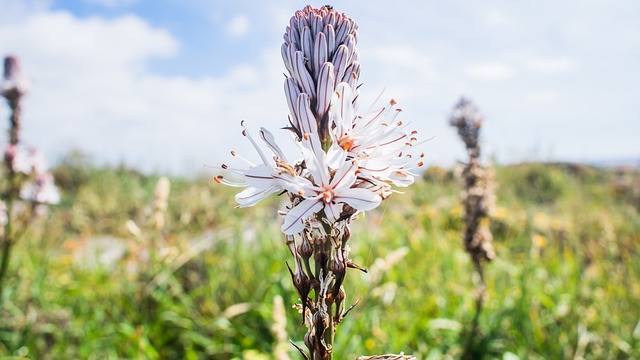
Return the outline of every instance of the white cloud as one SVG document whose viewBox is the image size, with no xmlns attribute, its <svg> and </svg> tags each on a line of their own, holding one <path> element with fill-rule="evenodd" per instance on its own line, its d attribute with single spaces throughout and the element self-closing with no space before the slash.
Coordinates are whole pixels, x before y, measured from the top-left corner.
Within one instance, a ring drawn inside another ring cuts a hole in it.
<svg viewBox="0 0 640 360">
<path fill-rule="evenodd" d="M 91 4 L 100 5 L 109 8 L 113 8 L 131 5 L 132 4 L 138 1 L 139 0 L 86 0 L 84 1 Z"/>
<path fill-rule="evenodd" d="M 524 59 L 523 64 L 524 67 L 537 73 L 544 74 L 548 74 L 563 73 L 575 70 L 577 66 L 577 62 L 573 59 L 565 56 L 561 56 L 559 57 L 551 57 L 547 58 L 539 57 L 535 57 Z"/>
<path fill-rule="evenodd" d="M 638 133 L 637 111 L 632 105 L 640 83 L 633 59 L 638 50 L 636 23 L 626 2 L 612 0 L 614 5 L 555 7 L 549 4 L 488 6 L 466 0 L 444 8 L 430 3 L 399 3 L 391 9 L 381 0 L 376 0 L 366 9 L 347 1 L 338 8 L 359 22 L 359 48 L 362 64 L 362 109 L 366 108 L 384 86 L 389 87 L 384 96 L 394 96 L 424 137 L 438 136 L 424 146 L 430 161 L 447 165 L 463 153 L 453 130 L 445 123 L 449 111 L 461 93 L 472 97 L 487 117 L 487 141 L 504 154 L 530 148 L 533 139 L 545 139 L 555 135 L 558 154 L 575 153 L 601 156 L 604 148 L 610 154 L 638 153 L 632 136 Z M 233 2 L 213 5 L 205 10 L 229 38 L 260 29 L 264 37 L 242 39 L 245 46 L 251 42 L 252 56 L 225 55 L 225 66 L 211 65 L 222 75 L 192 79 L 150 72 L 149 63 L 160 56 L 175 75 L 181 66 L 171 58 L 181 51 L 199 51 L 181 26 L 170 25 L 186 39 L 178 39 L 169 32 L 150 25 L 154 15 L 126 16 L 82 19 L 65 12 L 49 12 L 46 7 L 49 0 L 0 0 L 0 51 L 19 54 L 34 85 L 25 105 L 24 139 L 54 153 L 76 146 L 114 163 L 121 160 L 150 169 L 191 169 L 202 163 L 215 164 L 226 160 L 230 148 L 253 155 L 237 129 L 242 118 L 254 129 L 262 125 L 283 136 L 277 129 L 286 121 L 286 105 L 282 91 L 282 66 L 279 49 L 282 34 L 297 5 L 291 3 L 251 1 L 251 9 Z M 601 125 L 579 138 L 565 130 L 577 122 L 600 124 L 603 119 L 610 121 L 611 136 L 602 136 Z M 6 106 L 0 106 L 0 120 L 7 117 Z M 175 23 L 190 22 L 189 17 L 179 17 Z M 227 14 L 241 14 L 238 21 Z M 208 73 L 202 67 L 194 73 Z"/>
<path fill-rule="evenodd" d="M 244 15 L 237 15 L 231 19 L 227 25 L 226 31 L 230 35 L 234 37 L 243 37 L 249 32 L 250 28 L 250 23 L 248 18 Z"/>
<path fill-rule="evenodd" d="M 527 93 L 525 96 L 525 101 L 529 104 L 535 106 L 544 106 L 552 104 L 560 100 L 561 95 L 558 91 L 552 90 L 541 90 L 543 91 L 538 91 Z"/>
<path fill-rule="evenodd" d="M 477 80 L 484 80 L 489 81 L 502 80 L 510 78 L 515 74 L 513 68 L 510 64 L 502 62 L 489 62 L 485 63 L 470 64 L 464 67 L 463 70 L 466 75 Z"/>
<path fill-rule="evenodd" d="M 39 12 L 25 16 L 20 23 L 0 25 L 0 49 L 9 49 L 21 58 L 26 72 L 33 84 L 33 90 L 25 100 L 23 121 L 24 141 L 40 148 L 50 159 L 63 154 L 74 146 L 111 163 L 123 161 L 147 170 L 199 171 L 199 164 L 216 162 L 233 147 L 240 151 L 246 144 L 237 145 L 242 136 L 234 131 L 243 117 L 266 126 L 269 122 L 280 125 L 286 121 L 284 99 L 280 99 L 282 81 L 278 70 L 259 71 L 257 66 L 277 66 L 277 56 L 265 57 L 255 65 L 239 64 L 226 75 L 194 79 L 158 75 L 149 71 L 148 63 L 151 58 L 175 56 L 179 48 L 178 40 L 166 31 L 152 27 L 141 18 L 131 15 L 108 20 L 97 18 L 79 19 L 66 12 Z M 2 106 L 0 112 L 2 119 L 8 115 L 6 107 Z M 282 108 L 265 115 L 264 108 Z"/>
<path fill-rule="evenodd" d="M 379 46 L 369 51 L 372 60 L 380 62 L 379 66 L 391 68 L 394 72 L 409 73 L 413 76 L 419 75 L 425 79 L 430 79 L 437 76 L 437 72 L 430 58 L 416 50 L 415 47 L 408 45 L 391 45 L 389 46 Z"/>
<path fill-rule="evenodd" d="M 484 24 L 489 27 L 498 28 L 503 28 L 512 26 L 516 24 L 516 22 L 514 18 L 506 13 L 497 9 L 490 9 L 482 14 L 481 17 Z"/>
</svg>

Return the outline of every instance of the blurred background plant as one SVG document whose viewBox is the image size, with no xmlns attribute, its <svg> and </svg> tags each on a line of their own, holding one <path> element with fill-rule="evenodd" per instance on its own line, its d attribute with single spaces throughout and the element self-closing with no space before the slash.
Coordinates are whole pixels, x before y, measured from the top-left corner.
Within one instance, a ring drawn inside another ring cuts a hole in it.
<svg viewBox="0 0 640 360">
<path fill-rule="evenodd" d="M 47 171 L 44 159 L 35 148 L 24 149 L 20 143 L 22 100 L 29 90 L 29 84 L 22 70 L 19 59 L 12 54 L 4 58 L 3 80 L 0 86 L 1 95 L 6 99 L 10 109 L 10 115 L 8 133 L 8 142 L 5 147 L 4 154 L 4 164 L 0 186 L 0 245 L 1 249 L 0 260 L 0 302 L 2 304 L 8 267 L 10 262 L 12 246 L 22 237 L 29 226 L 37 220 L 37 216 L 45 212 L 44 205 L 58 203 L 60 198 L 53 181 L 53 176 Z"/>
<path fill-rule="evenodd" d="M 496 257 L 492 242 L 493 237 L 490 228 L 490 217 L 494 211 L 495 205 L 493 170 L 482 165 L 481 158 L 480 132 L 484 119 L 472 102 L 463 97 L 457 103 L 449 120 L 450 125 L 456 128 L 461 140 L 465 145 L 468 155 L 468 161 L 462 165 L 461 177 L 464 185 L 461 198 L 464 209 L 464 222 L 463 239 L 464 247 L 474 264 L 477 285 L 474 295 L 476 299 L 476 312 L 468 331 L 464 336 L 466 344 L 462 359 L 475 359 L 482 355 L 475 350 L 478 341 L 482 342 L 482 336 L 479 332 L 478 326 L 486 294 L 486 284 L 484 276 L 484 263 L 492 260 Z"/>
<path fill-rule="evenodd" d="M 87 256 L 100 242 L 104 245 L 98 256 L 115 247 L 127 248 L 140 243 L 124 225 L 131 219 L 145 232 L 153 232 L 154 223 L 149 221 L 159 177 L 123 167 L 101 167 L 76 152 L 52 169 L 62 193 L 60 204 L 50 209 L 50 220 L 31 227 L 15 249 L 10 273 L 19 274 L 20 281 L 7 288 L 0 327 L 0 355 L 31 358 L 269 359 L 284 352 L 293 360 L 298 355 L 292 347 L 283 347 L 282 329 L 293 335 L 300 323 L 292 320 L 283 323 L 276 297 L 281 296 L 283 309 L 289 309 L 298 299 L 290 280 L 282 277 L 288 255 L 282 251 L 279 226 L 272 221 L 272 213 L 281 206 L 279 198 L 267 199 L 263 206 L 234 210 L 234 190 L 211 186 L 211 179 L 171 177 L 163 232 L 168 246 L 207 244 L 191 251 L 192 257 L 159 261 L 155 275 L 164 274 L 150 287 L 148 315 L 144 315 L 140 279 L 128 264 L 131 258 L 126 254 L 111 263 Z M 485 271 L 488 296 L 479 326 L 483 336 L 476 349 L 483 358 L 536 359 L 581 357 L 587 359 L 640 357 L 640 251 L 640 224 L 637 208 L 615 193 L 619 170 L 588 167 L 576 172 L 572 164 L 527 164 L 495 167 L 497 205 L 491 226 L 498 258 Z M 475 299 L 471 295 L 473 266 L 459 240 L 464 227 L 464 211 L 459 201 L 459 183 L 453 180 L 452 169 L 428 169 L 413 187 L 353 225 L 360 244 L 352 253 L 353 260 L 371 269 L 371 274 L 347 280 L 355 298 L 363 298 L 354 316 L 337 335 L 336 342 L 342 344 L 335 358 L 355 358 L 364 353 L 408 352 L 422 359 L 460 358 L 466 344 L 463 334 L 475 315 Z M 539 202 L 520 193 L 521 184 L 530 170 L 556 178 L 561 194 L 551 202 Z"/>
</svg>

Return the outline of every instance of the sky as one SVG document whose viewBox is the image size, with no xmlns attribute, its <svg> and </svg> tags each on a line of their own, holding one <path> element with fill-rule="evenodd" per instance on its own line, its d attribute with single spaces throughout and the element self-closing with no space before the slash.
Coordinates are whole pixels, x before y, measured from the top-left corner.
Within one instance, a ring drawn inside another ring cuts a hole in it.
<svg viewBox="0 0 640 360">
<path fill-rule="evenodd" d="M 244 119 L 252 132 L 263 126 L 273 131 L 281 144 L 291 142 L 285 130 L 287 108 L 283 90 L 285 68 L 279 53 L 283 34 L 291 16 L 309 2 L 294 1 L 128 0 L 0 0 L 0 55 L 17 54 L 32 85 L 24 102 L 23 143 L 39 148 L 52 164 L 74 149 L 83 152 L 99 163 L 125 164 L 147 171 L 186 174 L 204 173 L 228 159 L 231 149 L 250 158 L 259 158 L 241 134 L 240 121 Z M 372 102 L 384 88 L 384 97 L 393 97 L 403 110 L 402 116 L 429 142 L 423 144 L 427 165 L 449 166 L 464 158 L 464 148 L 446 119 L 461 95 L 472 99 L 484 116 L 483 141 L 485 156 L 499 164 L 526 161 L 568 161 L 589 162 L 640 158 L 640 2 L 633 0 L 546 0 L 522 2 L 492 0 L 410 1 L 356 0 L 332 4 L 337 11 L 344 12 L 359 24 L 358 42 L 361 64 L 361 108 Z M 8 107 L 0 105 L 0 119 L 9 117 Z M 316 8 L 328 2 L 310 1 Z"/>
</svg>

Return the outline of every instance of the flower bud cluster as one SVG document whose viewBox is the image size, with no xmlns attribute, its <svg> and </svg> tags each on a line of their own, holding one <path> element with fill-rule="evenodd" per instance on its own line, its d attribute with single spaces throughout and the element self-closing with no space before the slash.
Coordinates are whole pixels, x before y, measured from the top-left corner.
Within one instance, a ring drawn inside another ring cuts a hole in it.
<svg viewBox="0 0 640 360">
<path fill-rule="evenodd" d="M 285 92 L 291 115 L 290 121 L 291 129 L 300 139 L 306 133 L 304 117 L 312 115 L 315 119 L 317 131 L 322 141 L 326 141 L 330 125 L 330 105 L 336 87 L 341 83 L 347 84 L 357 101 L 357 83 L 360 71 L 359 55 L 356 46 L 358 25 L 343 13 L 338 13 L 328 6 L 317 9 L 307 6 L 292 17 L 284 35 L 284 42 L 281 48 L 283 60 L 290 76 L 285 80 Z"/>
</svg>

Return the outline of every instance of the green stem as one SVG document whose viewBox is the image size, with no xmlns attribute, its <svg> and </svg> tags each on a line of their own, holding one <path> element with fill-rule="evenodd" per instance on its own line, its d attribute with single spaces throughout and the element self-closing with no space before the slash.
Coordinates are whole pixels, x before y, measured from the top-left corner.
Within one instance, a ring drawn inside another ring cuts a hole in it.
<svg viewBox="0 0 640 360">
<path fill-rule="evenodd" d="M 12 235 L 12 198 L 13 194 L 10 194 L 7 200 L 6 209 L 6 223 L 4 229 L 4 233 L 2 239 L 2 254 L 0 266 L 0 304 L 3 298 L 4 282 L 5 276 L 9 265 L 11 249 L 14 242 Z M 10 187 L 13 188 L 13 176 L 10 175 Z"/>
</svg>

